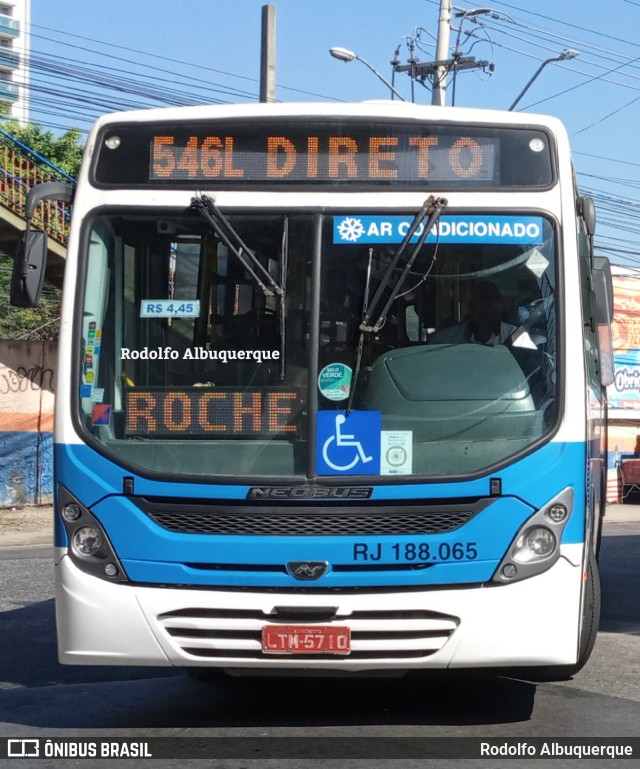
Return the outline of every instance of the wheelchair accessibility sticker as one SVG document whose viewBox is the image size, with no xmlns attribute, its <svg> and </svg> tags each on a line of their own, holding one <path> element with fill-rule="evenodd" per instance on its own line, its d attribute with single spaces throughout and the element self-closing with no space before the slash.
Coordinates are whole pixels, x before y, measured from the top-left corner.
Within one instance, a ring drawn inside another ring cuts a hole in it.
<svg viewBox="0 0 640 769">
<path fill-rule="evenodd" d="M 316 468 L 319 475 L 361 475 L 378 474 L 380 470 L 381 430 L 381 411 L 351 411 L 347 417 L 346 412 L 325 410 L 317 413 Z"/>
</svg>

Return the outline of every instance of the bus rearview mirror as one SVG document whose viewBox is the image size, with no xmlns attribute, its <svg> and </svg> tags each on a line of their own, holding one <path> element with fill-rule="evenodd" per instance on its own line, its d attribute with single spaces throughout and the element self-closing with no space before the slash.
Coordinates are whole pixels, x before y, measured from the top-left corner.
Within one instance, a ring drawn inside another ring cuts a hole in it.
<svg viewBox="0 0 640 769">
<path fill-rule="evenodd" d="M 13 266 L 10 299 L 11 304 L 18 307 L 33 307 L 38 305 L 44 278 L 47 258 L 47 236 L 44 231 L 35 229 L 28 229 L 19 239 Z"/>
<path fill-rule="evenodd" d="M 603 386 L 607 386 L 613 383 L 615 376 L 614 360 L 611 327 L 611 322 L 613 318 L 613 284 L 610 263 L 606 257 L 594 256 L 593 261 L 592 282 L 595 299 L 595 318 L 600 356 L 599 371 L 600 381 Z"/>
<path fill-rule="evenodd" d="M 593 258 L 593 269 L 592 278 L 595 297 L 596 309 L 596 322 L 599 324 L 610 324 L 613 319 L 613 284 L 610 264 L 608 258 L 597 256 Z"/>
</svg>

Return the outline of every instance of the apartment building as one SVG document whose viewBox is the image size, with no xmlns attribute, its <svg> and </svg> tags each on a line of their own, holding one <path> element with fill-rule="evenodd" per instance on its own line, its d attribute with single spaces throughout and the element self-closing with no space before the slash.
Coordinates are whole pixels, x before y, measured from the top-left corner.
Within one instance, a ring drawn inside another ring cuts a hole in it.
<svg viewBox="0 0 640 769">
<path fill-rule="evenodd" d="M 29 103 L 29 41 L 31 0 L 0 0 L 0 103 L 8 106 L 8 116 L 24 124 L 28 121 Z"/>
</svg>

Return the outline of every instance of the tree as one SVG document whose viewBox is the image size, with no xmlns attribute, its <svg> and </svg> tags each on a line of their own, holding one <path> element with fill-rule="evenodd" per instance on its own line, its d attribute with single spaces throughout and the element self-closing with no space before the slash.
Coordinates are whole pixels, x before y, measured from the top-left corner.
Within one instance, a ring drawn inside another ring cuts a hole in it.
<svg viewBox="0 0 640 769">
<path fill-rule="evenodd" d="M 25 338 L 43 340 L 54 340 L 58 337 L 61 291 L 45 281 L 39 306 L 35 308 L 13 308 L 9 302 L 9 293 L 13 260 L 10 256 L 0 251 L 0 339 L 10 339 Z M 73 177 L 77 177 L 82 157 L 81 130 L 74 128 L 59 136 L 55 136 L 51 131 L 47 131 L 39 124 L 21 126 L 14 120 L 4 120 L 0 118 L 0 127 L 13 137 Z M 0 116 L 7 110 L 0 107 Z"/>
<path fill-rule="evenodd" d="M 76 178 L 78 174 L 83 153 L 82 136 L 80 129 L 73 128 L 59 136 L 55 136 L 52 132 L 44 129 L 42 125 L 35 123 L 23 126 L 13 120 L 5 120 L 0 125 L 9 134 L 70 175 Z"/>
</svg>

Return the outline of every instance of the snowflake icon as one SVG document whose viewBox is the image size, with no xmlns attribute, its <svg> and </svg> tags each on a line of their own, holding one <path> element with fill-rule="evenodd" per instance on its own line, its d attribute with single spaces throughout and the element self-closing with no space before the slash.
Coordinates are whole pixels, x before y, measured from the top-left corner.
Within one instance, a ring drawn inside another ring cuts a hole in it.
<svg viewBox="0 0 640 769">
<path fill-rule="evenodd" d="M 353 242 L 357 241 L 364 233 L 365 231 L 364 227 L 360 219 L 351 217 L 347 217 L 339 224 L 337 228 L 340 235 L 343 240 Z"/>
</svg>

